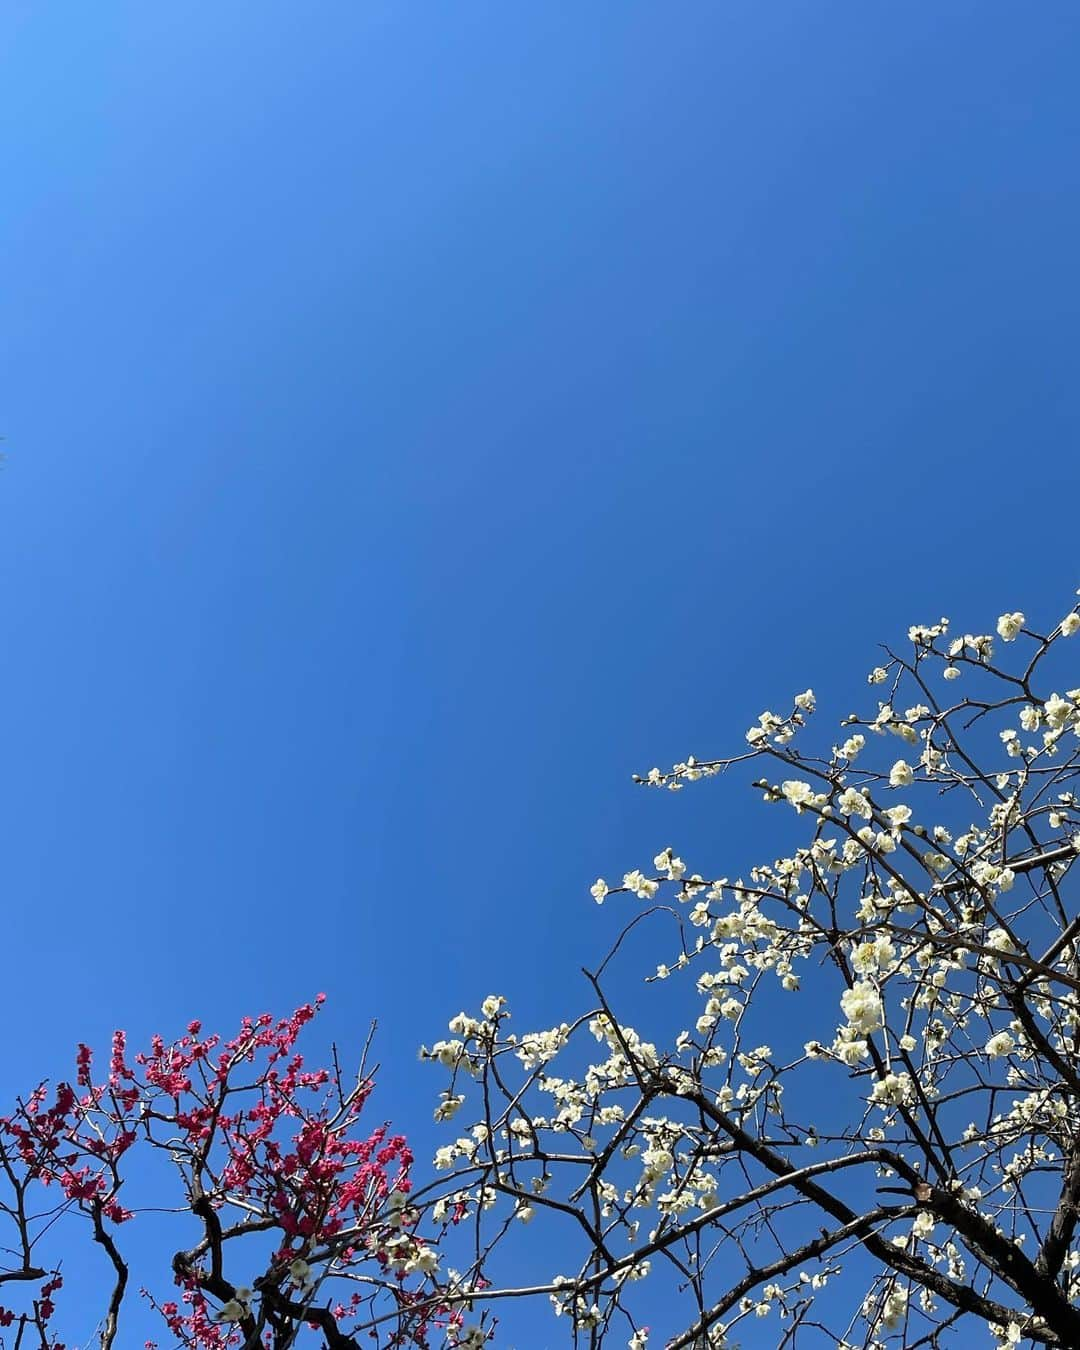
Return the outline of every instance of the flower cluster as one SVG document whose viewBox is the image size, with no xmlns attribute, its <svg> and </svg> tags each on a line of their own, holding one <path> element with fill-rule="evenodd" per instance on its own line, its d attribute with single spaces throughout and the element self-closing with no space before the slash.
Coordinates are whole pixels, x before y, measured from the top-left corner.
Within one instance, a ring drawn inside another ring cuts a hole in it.
<svg viewBox="0 0 1080 1350">
<path fill-rule="evenodd" d="M 364 1131 L 359 1121 L 373 1085 L 363 1069 L 351 1084 L 343 1080 L 335 1053 L 334 1068 L 308 1068 L 296 1042 L 324 999 L 320 997 L 281 1020 L 266 1014 L 245 1020 L 231 1040 L 205 1034 L 197 1021 L 172 1043 L 155 1035 L 146 1051 L 129 1057 L 124 1033 L 115 1033 L 106 1070 L 98 1077 L 90 1047 L 78 1047 L 74 1085 L 41 1086 L 0 1122 L 0 1158 L 15 1196 L 5 1210 L 14 1221 L 21 1262 L 7 1273 L 6 1280 L 27 1279 L 36 1271 L 37 1252 L 49 1246 L 57 1218 L 72 1210 L 85 1216 L 113 1271 L 101 1334 L 103 1350 L 116 1343 L 128 1281 L 122 1234 L 138 1214 L 119 1200 L 132 1150 L 167 1160 L 179 1179 L 178 1200 L 202 1224 L 203 1238 L 173 1258 L 176 1298 L 144 1293 L 180 1345 L 209 1350 L 246 1343 L 291 1343 L 309 1325 L 336 1344 L 373 1322 L 379 1344 L 428 1346 L 431 1329 L 452 1324 L 457 1316 L 439 1294 L 437 1238 L 420 1237 L 420 1214 L 410 1203 L 412 1155 L 403 1137 L 382 1126 Z M 43 1346 L 60 1346 L 48 1330 L 60 1277 L 42 1272 L 43 1286 L 23 1309 L 0 1307 L 0 1323 L 33 1330 Z M 59 1192 L 59 1208 L 31 1200 L 38 1187 Z"/>
<path fill-rule="evenodd" d="M 766 860 L 734 859 L 727 875 L 692 870 L 672 848 L 591 888 L 594 901 L 641 900 L 627 927 L 650 921 L 671 944 L 644 982 L 666 982 L 660 1010 L 632 1009 L 637 1025 L 664 1025 L 682 990 L 681 1028 L 662 1041 L 647 1039 L 619 1017 L 598 975 L 590 975 L 592 1007 L 548 1030 L 511 1032 L 506 1000 L 487 1000 L 479 1018 L 461 1014 L 425 1056 L 451 1073 L 435 1118 L 455 1121 L 456 1141 L 439 1148 L 440 1199 L 474 1215 L 469 1278 L 480 1276 L 493 1249 L 519 1232 L 516 1215 L 549 1225 L 564 1270 L 556 1276 L 541 1267 L 532 1288 L 590 1344 L 608 1337 L 639 1350 L 660 1334 L 671 1347 L 729 1345 L 745 1318 L 780 1317 L 785 1345 L 805 1319 L 831 1344 L 851 1346 L 855 1319 L 858 1345 L 935 1344 L 955 1325 L 980 1322 L 992 1343 L 1080 1345 L 1080 1247 L 1073 1248 L 1080 1158 L 1080 915 L 1070 882 L 1080 847 L 1080 681 L 1071 665 L 1080 609 L 1044 628 L 1012 608 L 981 632 L 952 633 L 949 619 L 911 626 L 907 653 L 888 649 L 869 675 L 873 706 L 845 717 L 832 750 L 805 744 L 819 700 L 808 688 L 783 711 L 762 711 L 732 757 L 686 759 L 637 777 L 639 784 L 675 790 L 753 764 L 752 787 L 803 839 Z M 848 1320 L 829 1327 L 843 1296 L 817 1297 L 832 1271 L 861 1288 Z M 633 1295 L 642 1281 L 656 1289 L 641 1309 L 666 1309 L 667 1328 L 648 1328 Z M 621 930 L 601 971 L 632 948 Z M 739 831 L 725 830 L 728 849 L 739 850 Z"/>
</svg>

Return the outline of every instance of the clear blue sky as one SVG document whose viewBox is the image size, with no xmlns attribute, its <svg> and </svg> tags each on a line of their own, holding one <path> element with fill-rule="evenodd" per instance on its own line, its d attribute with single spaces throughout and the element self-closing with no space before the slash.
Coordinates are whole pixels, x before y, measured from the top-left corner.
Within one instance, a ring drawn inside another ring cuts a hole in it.
<svg viewBox="0 0 1080 1350">
<path fill-rule="evenodd" d="M 324 1038 L 357 1039 L 379 1017 L 383 1107 L 427 1149 L 436 1078 L 415 1063 L 416 1046 L 493 988 L 510 995 L 523 1024 L 556 1020 L 586 1000 L 576 967 L 599 952 L 617 917 L 591 906 L 586 887 L 675 843 L 703 870 L 736 871 L 767 848 L 756 812 L 719 814 L 708 791 L 673 798 L 634 791 L 629 772 L 730 746 L 762 708 L 809 683 L 850 703 L 881 639 L 943 612 L 983 626 L 1005 605 L 1055 620 L 1077 584 L 1080 103 L 1075 95 L 1080 15 L 1073 3 L 821 4 L 285 3 L 48 5 L 9 0 L 0 16 L 0 247 L 5 319 L 0 337 L 0 564 L 3 572 L 0 809 L 6 923 L 4 1097 L 120 1023 L 136 1040 L 199 1016 L 214 1027 L 328 991 Z"/>
</svg>

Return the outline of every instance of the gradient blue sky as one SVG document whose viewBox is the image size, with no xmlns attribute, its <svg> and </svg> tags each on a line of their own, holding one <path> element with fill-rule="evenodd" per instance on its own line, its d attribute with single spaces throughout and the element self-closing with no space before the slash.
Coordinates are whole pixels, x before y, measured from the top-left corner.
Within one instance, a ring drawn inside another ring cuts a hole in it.
<svg viewBox="0 0 1080 1350">
<path fill-rule="evenodd" d="M 1077 583 L 1080 111 L 1076 83 L 1080 13 L 1073 4 L 592 3 L 38 4 L 9 0 L 0 16 L 0 254 L 6 315 L 0 339 L 2 642 L 0 812 L 6 925 L 4 1095 L 66 1062 L 75 1040 L 178 1031 L 192 1014 L 227 1030 L 244 1011 L 287 1009 L 322 988 L 331 996 L 321 1036 L 356 1041 L 378 1016 L 382 1107 L 428 1148 L 436 1078 L 415 1063 L 416 1046 L 493 988 L 510 994 L 522 1024 L 555 1020 L 586 1000 L 576 968 L 602 950 L 616 917 L 591 905 L 586 888 L 674 842 L 703 870 L 735 872 L 768 846 L 751 802 L 743 818 L 704 791 L 675 798 L 633 790 L 629 772 L 730 746 L 761 709 L 811 682 L 847 710 L 880 641 L 942 612 L 984 627 L 1003 606 L 1056 620 Z"/>
</svg>

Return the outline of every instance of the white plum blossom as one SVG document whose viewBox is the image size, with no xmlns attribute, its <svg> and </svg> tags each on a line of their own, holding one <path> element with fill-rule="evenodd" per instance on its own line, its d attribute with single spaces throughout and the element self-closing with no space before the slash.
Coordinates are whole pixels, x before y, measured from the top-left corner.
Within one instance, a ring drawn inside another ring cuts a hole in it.
<svg viewBox="0 0 1080 1350">
<path fill-rule="evenodd" d="M 1016 950 L 1013 940 L 1005 929 L 999 926 L 994 928 L 986 935 L 984 945 L 1001 954 L 1010 954 Z"/>
<path fill-rule="evenodd" d="M 870 819 L 872 815 L 872 808 L 869 801 L 864 794 L 853 788 L 847 788 L 841 794 L 837 802 L 838 809 L 846 815 L 859 815 L 866 819 Z"/>
<path fill-rule="evenodd" d="M 670 847 L 661 851 L 654 859 L 654 865 L 658 871 L 665 871 L 668 880 L 679 880 L 685 875 L 686 867 L 682 859 L 675 856 L 673 851 Z"/>
<path fill-rule="evenodd" d="M 911 820 L 913 812 L 910 806 L 903 804 L 888 808 L 882 813 L 889 822 L 893 830 L 897 831 Z"/>
<path fill-rule="evenodd" d="M 1021 612 L 1017 611 L 1010 613 L 1002 614 L 997 621 L 997 632 L 1004 641 L 1011 642 L 1018 636 L 1025 622 L 1025 615 Z"/>
<path fill-rule="evenodd" d="M 841 1008 L 849 1023 L 856 1030 L 863 1033 L 875 1031 L 882 1026 L 882 1005 L 879 993 L 873 984 L 866 980 L 855 983 L 841 995 Z"/>
<path fill-rule="evenodd" d="M 760 714 L 758 724 L 746 733 L 746 739 L 752 746 L 760 744 L 781 730 L 785 721 L 770 711 L 766 710 Z"/>
<path fill-rule="evenodd" d="M 453 1040 L 436 1042 L 430 1049 L 422 1052 L 424 1058 L 433 1058 L 446 1068 L 453 1068 L 464 1058 L 464 1045 L 460 1040 L 454 1039 Z"/>
<path fill-rule="evenodd" d="M 913 1100 L 915 1094 L 913 1081 L 908 1073 L 887 1073 L 873 1085 L 871 1100 L 874 1105 L 883 1107 L 903 1105 Z"/>
<path fill-rule="evenodd" d="M 251 1314 L 250 1306 L 234 1297 L 225 1302 L 215 1315 L 215 1320 L 222 1323 L 239 1323 Z"/>
<path fill-rule="evenodd" d="M 999 737 L 1009 755 L 1018 758 L 1022 756 L 1023 752 L 1023 748 L 1015 729 L 1008 728 L 999 733 Z"/>
<path fill-rule="evenodd" d="M 777 1314 L 786 1332 L 802 1312 L 832 1345 L 880 1350 L 899 1341 L 1016 1344 L 1079 1345 L 1068 1310 L 1080 1304 L 1080 1249 L 1043 1274 L 1037 1263 L 1060 1206 L 1076 1130 L 1067 1070 L 1080 1034 L 1076 915 L 1080 874 L 1080 688 L 1070 688 L 1067 637 L 1080 631 L 1076 607 L 1055 628 L 1015 610 L 1000 614 L 993 633 L 948 633 L 948 623 L 911 626 L 908 657 L 886 644 L 859 704 L 815 743 L 817 697 L 806 688 L 786 718 L 767 711 L 725 757 L 688 759 L 635 781 L 648 787 L 702 781 L 704 831 L 693 875 L 671 847 L 655 854 L 652 872 L 625 871 L 621 889 L 643 900 L 589 964 L 580 1005 L 549 1030 L 520 1032 L 499 995 L 484 1000 L 481 1019 L 461 1013 L 424 1057 L 444 1069 L 435 1119 L 459 1120 L 435 1154 L 436 1184 L 379 1220 L 379 1257 L 396 1276 L 411 1271 L 452 1310 L 446 1343 L 480 1348 L 495 1331 L 500 1293 L 486 1257 L 508 1233 L 527 1243 L 532 1218 L 549 1205 L 566 1217 L 564 1275 L 538 1285 L 575 1335 L 647 1350 L 649 1314 L 664 1313 L 661 1337 L 716 1350 Z M 744 789 L 794 811 L 774 813 L 776 839 L 764 845 L 745 818 Z M 728 1327 L 694 1325 L 739 1280 Z M 649 1274 L 676 1259 L 681 1294 Z M 1023 1291 L 1014 1279 L 1017 1236 L 1027 1235 Z M 456 1241 L 469 1279 L 445 1269 Z M 484 1289 L 483 1317 L 469 1309 L 468 1289 Z M 935 678 L 956 679 L 966 665 L 965 682 L 943 696 Z M 589 892 L 601 904 L 612 889 L 599 878 Z M 656 1037 L 645 1042 L 614 1010 Z M 828 1302 L 809 1307 L 828 1282 Z"/>
<path fill-rule="evenodd" d="M 565 1044 L 569 1031 L 569 1025 L 564 1023 L 559 1026 L 546 1031 L 527 1034 L 521 1038 L 517 1056 L 526 1068 L 535 1068 L 553 1058 Z"/>
<path fill-rule="evenodd" d="M 1054 730 L 1059 730 L 1063 728 L 1075 713 L 1074 705 L 1068 698 L 1064 698 L 1055 692 L 1044 705 L 1044 714 L 1047 725 Z"/>
<path fill-rule="evenodd" d="M 890 786 L 894 788 L 901 788 L 910 786 L 914 780 L 914 773 L 910 765 L 901 758 L 895 762 L 890 771 L 889 778 Z"/>
<path fill-rule="evenodd" d="M 434 1110 L 433 1117 L 436 1122 L 443 1122 L 451 1120 L 457 1113 L 466 1100 L 463 1094 L 454 1095 L 447 1093 Z"/>
<path fill-rule="evenodd" d="M 909 1294 L 907 1289 L 894 1283 L 891 1287 L 883 1303 L 881 1317 L 881 1326 L 887 1331 L 891 1331 L 900 1325 L 906 1315 L 909 1301 Z"/>
<path fill-rule="evenodd" d="M 797 811 L 801 811 L 803 807 L 813 805 L 816 800 L 816 796 L 810 784 L 799 780 L 786 780 L 781 785 L 781 790 L 784 797 Z"/>
<path fill-rule="evenodd" d="M 896 956 L 895 944 L 884 934 L 874 940 L 859 944 L 852 953 L 852 966 L 859 974 L 871 974 L 889 966 Z"/>
<path fill-rule="evenodd" d="M 639 870 L 634 870 L 625 874 L 623 878 L 623 886 L 640 899 L 650 899 L 655 896 L 659 888 L 659 882 L 648 878 Z"/>
<path fill-rule="evenodd" d="M 834 1055 L 849 1067 L 856 1067 L 860 1061 L 869 1057 L 869 1045 L 867 1040 L 851 1033 L 844 1035 L 840 1035 L 834 1041 L 831 1048 Z"/>
</svg>

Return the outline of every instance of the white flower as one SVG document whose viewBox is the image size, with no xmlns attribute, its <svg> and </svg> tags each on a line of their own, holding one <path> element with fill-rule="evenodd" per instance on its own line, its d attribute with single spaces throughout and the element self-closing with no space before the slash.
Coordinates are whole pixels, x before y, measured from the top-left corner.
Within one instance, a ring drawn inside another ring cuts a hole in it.
<svg viewBox="0 0 1080 1350">
<path fill-rule="evenodd" d="M 1019 740 L 1017 732 L 1010 728 L 1000 732 L 999 737 L 1005 747 L 1007 753 L 1012 757 L 1021 757 L 1023 752 L 1023 748 Z"/>
<path fill-rule="evenodd" d="M 850 1039 L 838 1037 L 834 1042 L 832 1048 L 833 1053 L 845 1064 L 849 1067 L 856 1067 L 861 1060 L 867 1057 L 869 1052 L 867 1040 L 860 1038 L 854 1038 Z"/>
<path fill-rule="evenodd" d="M 411 1274 L 418 1273 L 427 1274 L 435 1272 L 438 1267 L 438 1252 L 428 1247 L 421 1246 L 415 1252 L 404 1264 L 405 1273 Z"/>
<path fill-rule="evenodd" d="M 999 617 L 997 623 L 997 632 L 1004 641 L 1011 642 L 1018 636 L 1023 627 L 1025 620 L 1025 616 L 1021 611 L 1003 614 Z"/>
<path fill-rule="evenodd" d="M 308 1262 L 302 1257 L 297 1257 L 289 1265 L 289 1277 L 292 1283 L 300 1287 L 307 1286 L 313 1282 L 311 1268 Z"/>
<path fill-rule="evenodd" d="M 1071 612 L 1061 621 L 1060 628 L 1062 636 L 1071 636 L 1080 630 L 1080 615 L 1075 612 Z"/>
<path fill-rule="evenodd" d="M 651 899 L 656 893 L 659 888 L 658 882 L 646 878 L 640 870 L 634 870 L 624 875 L 622 884 L 639 899 Z"/>
<path fill-rule="evenodd" d="M 847 815 L 856 814 L 869 819 L 872 813 L 870 803 L 862 793 L 853 788 L 847 788 L 840 796 L 837 804 L 841 812 Z"/>
<path fill-rule="evenodd" d="M 910 786 L 914 780 L 914 774 L 911 766 L 902 759 L 894 763 L 890 772 L 890 787 L 897 788 Z"/>
<path fill-rule="evenodd" d="M 987 935 L 985 945 L 998 953 L 1008 954 L 1014 952 L 1015 948 L 1009 935 L 1002 927 L 996 927 Z"/>
<path fill-rule="evenodd" d="M 943 672 L 943 678 L 947 680 L 954 680 L 960 677 L 961 672 L 960 668 L 954 665 L 948 665 Z"/>
<path fill-rule="evenodd" d="M 685 863 L 679 858 L 675 856 L 673 851 L 670 847 L 661 851 L 654 859 L 654 866 L 661 871 L 666 871 L 668 880 L 680 880 L 685 873 L 686 869 Z"/>
<path fill-rule="evenodd" d="M 894 1284 L 885 1300 L 882 1309 L 882 1326 L 887 1330 L 892 1330 L 899 1326 L 906 1315 L 909 1297 L 908 1291 Z"/>
<path fill-rule="evenodd" d="M 781 790 L 786 800 L 800 812 L 803 806 L 812 803 L 814 796 L 813 790 L 810 784 L 799 780 L 786 780 L 781 785 Z"/>
<path fill-rule="evenodd" d="M 602 903 L 609 892 L 609 888 L 603 878 L 598 878 L 590 889 L 590 893 L 598 905 Z"/>
<path fill-rule="evenodd" d="M 814 691 L 810 688 L 795 696 L 794 701 L 796 707 L 808 712 L 812 712 L 815 710 L 816 702 Z"/>
<path fill-rule="evenodd" d="M 448 1041 L 440 1041 L 435 1043 L 425 1057 L 435 1058 L 443 1067 L 454 1068 L 462 1058 L 464 1054 L 464 1044 L 457 1039 Z"/>
<path fill-rule="evenodd" d="M 752 745 L 757 745 L 783 726 L 783 719 L 766 709 L 759 717 L 757 726 L 751 728 L 746 734 L 746 741 Z"/>
<path fill-rule="evenodd" d="M 875 667 L 868 677 L 868 683 L 874 685 L 884 683 L 888 677 L 888 673 L 886 669 L 882 667 Z"/>
<path fill-rule="evenodd" d="M 549 1030 L 525 1034 L 522 1038 L 515 1057 L 529 1070 L 548 1062 L 556 1056 L 566 1043 L 569 1031 L 569 1025 L 564 1023 Z"/>
<path fill-rule="evenodd" d="M 232 1298 L 224 1304 L 214 1317 L 216 1321 L 224 1323 L 238 1323 L 248 1316 L 250 1311 L 249 1307 L 236 1298 Z"/>
<path fill-rule="evenodd" d="M 480 1028 L 480 1023 L 462 1010 L 449 1021 L 448 1028 L 455 1036 L 463 1036 L 472 1037 Z"/>
<path fill-rule="evenodd" d="M 894 960 L 896 952 L 894 944 L 884 935 L 873 941 L 860 944 L 852 952 L 852 967 L 861 974 L 875 973 L 880 968 L 885 968 Z"/>
<path fill-rule="evenodd" d="M 850 761 L 854 760 L 865 746 L 866 742 L 863 735 L 856 733 L 846 740 L 839 750 L 840 755 Z"/>
<path fill-rule="evenodd" d="M 883 813 L 890 823 L 894 830 L 898 830 L 911 819 L 912 811 L 910 807 L 905 804 L 886 809 Z"/>
<path fill-rule="evenodd" d="M 984 1047 L 987 1055 L 992 1058 L 1002 1057 L 1011 1054 L 1016 1045 L 1011 1034 L 1005 1030 L 990 1037 Z"/>
<path fill-rule="evenodd" d="M 882 1010 L 880 997 L 872 984 L 867 981 L 859 981 L 841 995 L 841 1007 L 851 1026 L 861 1032 L 870 1032 L 882 1027 Z"/>
<path fill-rule="evenodd" d="M 434 1121 L 439 1123 L 451 1120 L 466 1100 L 464 1095 L 452 1095 L 447 1093 L 436 1108 L 433 1114 Z"/>
<path fill-rule="evenodd" d="M 870 1099 L 873 1104 L 881 1106 L 902 1105 L 913 1099 L 914 1087 L 909 1074 L 903 1072 L 899 1074 L 888 1073 L 874 1084 Z"/>
<path fill-rule="evenodd" d="M 642 1161 L 646 1170 L 646 1175 L 655 1181 L 665 1174 L 674 1166 L 674 1158 L 670 1151 L 662 1148 L 652 1148 L 645 1151 L 642 1155 Z"/>
</svg>

